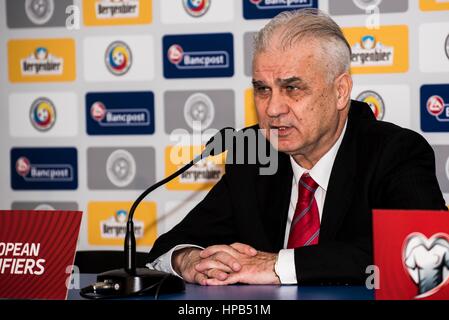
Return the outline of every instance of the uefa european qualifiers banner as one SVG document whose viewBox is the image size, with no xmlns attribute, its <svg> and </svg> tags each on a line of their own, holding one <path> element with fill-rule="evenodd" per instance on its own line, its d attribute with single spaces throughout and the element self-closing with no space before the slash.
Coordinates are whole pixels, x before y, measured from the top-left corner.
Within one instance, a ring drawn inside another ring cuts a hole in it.
<svg viewBox="0 0 449 320">
<path fill-rule="evenodd" d="M 179 35 L 168 35 L 163 37 L 164 77 L 169 79 L 174 78 L 191 78 L 232 77 L 234 73 L 233 35 L 230 33 L 219 33 L 215 34 L 201 34 Z"/>
<path fill-rule="evenodd" d="M 107 135 L 130 134 L 153 134 L 155 130 L 154 111 L 154 94 L 150 91 L 146 92 L 99 92 L 86 94 L 86 111 L 87 133 L 90 135 Z"/>
<path fill-rule="evenodd" d="M 318 8 L 318 0 L 243 0 L 243 15 L 245 19 L 269 19 L 284 11 L 293 10 L 303 9 L 308 8 Z"/>
<path fill-rule="evenodd" d="M 77 189 L 78 185 L 77 160 L 77 150 L 74 148 L 12 148 L 10 157 L 11 161 L 10 165 L 11 171 L 11 187 L 15 190 L 72 190 Z"/>
</svg>

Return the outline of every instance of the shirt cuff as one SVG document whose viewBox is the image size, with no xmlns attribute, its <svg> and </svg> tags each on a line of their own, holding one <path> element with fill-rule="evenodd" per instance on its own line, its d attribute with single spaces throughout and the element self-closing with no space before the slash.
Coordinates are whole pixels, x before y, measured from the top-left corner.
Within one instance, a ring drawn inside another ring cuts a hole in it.
<svg viewBox="0 0 449 320">
<path fill-rule="evenodd" d="M 281 284 L 298 284 L 296 273 L 294 255 L 294 249 L 281 249 L 278 255 L 278 258 L 275 264 L 275 271 L 278 276 L 280 280 Z"/>
<path fill-rule="evenodd" d="M 167 252 L 156 259 L 151 263 L 146 264 L 146 265 L 149 269 L 156 270 L 168 273 L 173 274 L 181 278 L 183 278 L 173 269 L 172 262 L 172 256 L 175 251 L 190 247 L 194 248 L 198 248 L 202 250 L 205 248 L 196 245 L 190 244 L 181 244 L 176 246 Z"/>
</svg>

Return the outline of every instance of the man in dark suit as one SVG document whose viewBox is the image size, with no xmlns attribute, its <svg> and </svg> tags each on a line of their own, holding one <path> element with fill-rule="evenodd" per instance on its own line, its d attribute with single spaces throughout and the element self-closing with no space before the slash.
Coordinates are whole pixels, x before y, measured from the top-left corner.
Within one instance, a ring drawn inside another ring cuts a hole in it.
<svg viewBox="0 0 449 320">
<path fill-rule="evenodd" d="M 339 284 L 363 282 L 366 278 L 365 269 L 372 264 L 372 208 L 404 209 L 430 209 L 447 210 L 435 174 L 434 154 L 428 143 L 417 133 L 385 122 L 377 121 L 367 104 L 349 100 L 353 82 L 349 70 L 351 53 L 349 46 L 337 24 L 318 10 L 302 10 L 297 12 L 286 12 L 279 15 L 260 31 L 256 38 L 253 65 L 253 82 L 255 103 L 260 128 L 267 130 L 266 138 L 275 144 L 278 154 L 278 171 L 273 175 L 260 175 L 260 165 L 246 165 L 230 164 L 226 166 L 226 173 L 200 204 L 189 213 L 182 222 L 158 239 L 150 253 L 149 267 L 178 274 L 187 281 L 207 285 L 223 285 L 235 283 L 266 284 L 292 283 L 307 284 Z"/>
</svg>

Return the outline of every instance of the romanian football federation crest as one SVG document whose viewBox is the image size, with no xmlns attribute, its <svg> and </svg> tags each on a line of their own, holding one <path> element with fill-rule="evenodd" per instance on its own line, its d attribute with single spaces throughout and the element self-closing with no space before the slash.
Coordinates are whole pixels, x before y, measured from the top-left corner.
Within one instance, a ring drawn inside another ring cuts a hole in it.
<svg viewBox="0 0 449 320">
<path fill-rule="evenodd" d="M 54 126 L 56 119 L 56 109 L 52 101 L 48 98 L 40 97 L 33 102 L 30 109 L 30 120 L 34 128 L 38 130 L 43 132 L 48 131 Z"/>
<path fill-rule="evenodd" d="M 373 112 L 377 120 L 383 120 L 383 119 L 385 115 L 385 105 L 383 100 L 381 96 L 377 93 L 369 90 L 370 91 L 364 91 L 357 96 L 356 100 L 367 103 L 369 105 Z"/>
<path fill-rule="evenodd" d="M 105 57 L 106 66 L 111 73 L 118 76 L 124 75 L 128 72 L 132 65 L 132 54 L 130 49 L 127 44 L 121 41 L 116 41 L 111 43 L 106 50 Z"/>
<path fill-rule="evenodd" d="M 204 15 L 205 15 L 209 8 L 212 0 L 183 0 L 183 5 L 186 12 L 190 15 L 194 17 L 200 17 Z"/>
</svg>

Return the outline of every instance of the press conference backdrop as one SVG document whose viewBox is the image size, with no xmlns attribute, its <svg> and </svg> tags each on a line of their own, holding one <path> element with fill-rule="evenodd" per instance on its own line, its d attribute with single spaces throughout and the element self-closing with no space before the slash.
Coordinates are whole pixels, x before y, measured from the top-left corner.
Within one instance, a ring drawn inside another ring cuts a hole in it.
<svg viewBox="0 0 449 320">
<path fill-rule="evenodd" d="M 377 117 L 420 132 L 432 145 L 436 154 L 438 180 L 448 203 L 449 196 L 449 0 L 220 0 L 113 0 L 0 0 L 0 105 L 3 115 L 0 119 L 1 150 L 0 157 L 0 207 L 18 209 L 78 209 L 84 212 L 78 249 L 121 249 L 126 216 L 133 200 L 148 186 L 180 167 L 173 156 L 199 148 L 202 140 L 192 139 L 193 121 L 200 121 L 202 130 L 227 126 L 240 128 L 256 123 L 251 87 L 251 43 L 254 33 L 280 11 L 308 7 L 318 7 L 329 13 L 343 28 L 353 50 L 352 67 L 354 82 L 353 98 L 369 102 Z M 214 158 L 200 164 L 148 197 L 136 211 L 135 221 L 138 250 L 148 250 L 157 236 L 169 230 L 198 202 L 223 174 L 222 158 Z M 182 143 L 172 139 L 174 130 L 181 131 Z"/>
</svg>

